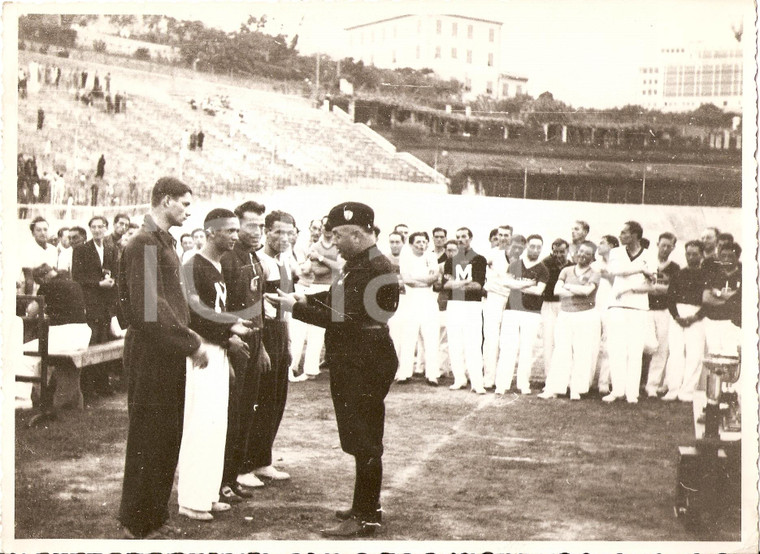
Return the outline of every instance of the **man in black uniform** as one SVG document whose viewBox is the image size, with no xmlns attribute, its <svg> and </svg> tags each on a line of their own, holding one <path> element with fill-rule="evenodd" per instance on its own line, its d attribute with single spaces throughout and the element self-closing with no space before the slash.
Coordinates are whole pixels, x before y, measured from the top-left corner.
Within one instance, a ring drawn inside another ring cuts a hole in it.
<svg viewBox="0 0 760 554">
<path fill-rule="evenodd" d="M 124 347 L 124 372 L 128 380 L 128 412 L 129 418 L 123 486 L 119 518 L 125 529 L 125 536 L 132 538 L 160 538 L 161 528 L 169 518 L 168 505 L 178 459 L 183 426 L 186 358 L 190 357 L 198 368 L 206 367 L 208 361 L 206 348 L 198 334 L 189 328 L 190 314 L 183 290 L 175 241 L 168 231 L 172 226 L 180 226 L 188 216 L 188 209 L 192 199 L 191 189 L 176 178 L 164 177 L 156 182 L 151 194 L 151 213 L 145 216 L 143 227 L 127 245 L 119 268 L 118 283 L 119 300 L 124 321 L 128 326 Z"/>
<path fill-rule="evenodd" d="M 350 509 L 337 511 L 336 516 L 343 521 L 339 526 L 321 531 L 325 537 L 355 537 L 372 535 L 381 523 L 380 499 L 385 408 L 384 401 L 397 370 L 398 361 L 387 327 L 387 321 L 397 309 L 399 292 L 397 279 L 392 264 L 376 247 L 373 231 L 374 213 L 370 207 L 357 202 L 346 202 L 334 207 L 327 217 L 326 226 L 333 230 L 335 243 L 346 264 L 327 292 L 304 296 L 291 294 L 267 295 L 271 299 L 292 310 L 296 319 L 326 328 L 325 343 L 330 375 L 331 391 L 342 449 L 356 458 L 356 473 L 353 503 Z"/>
</svg>

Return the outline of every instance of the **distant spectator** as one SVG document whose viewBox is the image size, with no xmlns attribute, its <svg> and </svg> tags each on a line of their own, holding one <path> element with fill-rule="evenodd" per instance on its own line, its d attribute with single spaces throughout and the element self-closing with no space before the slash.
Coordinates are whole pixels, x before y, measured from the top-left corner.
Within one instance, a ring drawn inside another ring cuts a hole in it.
<svg viewBox="0 0 760 554">
<path fill-rule="evenodd" d="M 200 129 L 197 134 L 197 148 L 202 151 L 205 135 L 202 129 Z"/>
<path fill-rule="evenodd" d="M 37 130 L 41 130 L 43 129 L 45 114 L 43 108 L 39 107 L 37 113 Z"/>
<path fill-rule="evenodd" d="M 130 225 L 130 219 L 128 215 L 124 213 L 117 213 L 113 220 L 113 233 L 105 237 L 104 243 L 118 247 L 119 244 L 122 237 L 127 231 Z"/>
<path fill-rule="evenodd" d="M 101 180 L 104 176 L 105 167 L 106 161 L 103 153 L 101 155 L 97 163 L 96 176 L 97 178 L 101 178 Z"/>
<path fill-rule="evenodd" d="M 193 240 L 192 235 L 188 233 L 183 233 L 180 238 L 180 244 L 182 249 L 182 253 L 184 253 L 194 249 L 194 244 Z"/>
</svg>

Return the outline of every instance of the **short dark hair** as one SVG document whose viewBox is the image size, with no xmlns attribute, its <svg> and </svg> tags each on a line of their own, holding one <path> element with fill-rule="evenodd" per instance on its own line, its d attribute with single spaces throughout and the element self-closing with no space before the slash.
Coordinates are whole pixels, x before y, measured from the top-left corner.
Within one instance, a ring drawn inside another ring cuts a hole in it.
<svg viewBox="0 0 760 554">
<path fill-rule="evenodd" d="M 377 225 L 373 225 L 372 231 L 376 239 L 378 238 L 381 231 L 379 227 Z"/>
<path fill-rule="evenodd" d="M 576 220 L 575 223 L 579 224 L 586 234 L 588 234 L 590 230 L 590 226 L 589 223 L 583 220 Z"/>
<path fill-rule="evenodd" d="M 718 252 L 718 254 L 725 250 L 731 250 L 735 254 L 738 259 L 741 255 L 742 250 L 739 244 L 734 242 L 735 243 L 727 243 L 721 246 Z"/>
<path fill-rule="evenodd" d="M 523 235 L 519 234 L 516 234 L 512 236 L 511 243 L 514 244 L 519 244 L 524 245 L 528 244 L 526 239 Z"/>
<path fill-rule="evenodd" d="M 593 242 L 589 240 L 584 240 L 579 244 L 579 248 L 583 246 L 591 247 L 592 251 L 592 255 L 595 255 L 597 249 L 597 245 Z"/>
<path fill-rule="evenodd" d="M 228 209 L 224 208 L 214 208 L 207 214 L 204 220 L 204 228 L 209 231 L 209 225 L 213 223 L 214 221 L 224 219 L 237 219 L 235 213 Z"/>
<path fill-rule="evenodd" d="M 91 218 L 88 223 L 88 227 L 91 227 L 92 223 L 97 220 L 101 220 L 104 224 L 104 225 L 107 229 L 109 225 L 107 220 L 104 216 L 100 215 L 96 215 Z"/>
<path fill-rule="evenodd" d="M 42 284 L 43 281 L 48 274 L 55 269 L 46 263 L 44 263 L 32 269 L 32 277 L 35 283 Z"/>
<path fill-rule="evenodd" d="M 74 232 L 81 235 L 85 240 L 87 236 L 87 232 L 83 227 L 79 226 L 74 226 L 69 229 L 69 233 Z"/>
<path fill-rule="evenodd" d="M 255 201 L 250 200 L 243 203 L 234 209 L 234 214 L 239 218 L 244 217 L 244 214 L 248 212 L 252 212 L 260 215 L 264 214 L 266 209 L 264 205 Z"/>
<path fill-rule="evenodd" d="M 727 242 L 732 243 L 734 242 L 734 238 L 732 234 L 725 232 L 721 232 L 717 237 L 717 241 L 723 241 Z"/>
<path fill-rule="evenodd" d="M 265 229 L 269 230 L 273 227 L 274 223 L 278 222 L 289 223 L 295 226 L 295 220 L 292 215 L 286 212 L 279 210 L 275 210 L 266 215 L 265 220 Z"/>
<path fill-rule="evenodd" d="M 192 241 L 192 235 L 188 233 L 183 233 L 180 237 L 180 244 L 185 237 L 190 238 Z"/>
<path fill-rule="evenodd" d="M 467 231 L 469 238 L 473 238 L 473 232 L 467 227 L 461 227 L 457 229 L 457 232 L 462 231 Z"/>
<path fill-rule="evenodd" d="M 63 237 L 63 234 L 70 230 L 69 229 L 68 227 L 62 227 L 56 233 L 59 239 Z"/>
<path fill-rule="evenodd" d="M 677 238 L 673 233 L 669 232 L 662 232 L 658 238 L 658 243 L 663 239 L 669 240 L 673 242 L 674 246 L 677 242 Z"/>
<path fill-rule="evenodd" d="M 688 250 L 688 248 L 693 247 L 699 248 L 700 254 L 704 254 L 704 244 L 699 240 L 691 240 L 687 242 L 686 242 L 684 246 L 684 251 Z"/>
<path fill-rule="evenodd" d="M 526 243 L 531 241 L 532 240 L 537 239 L 541 241 L 543 244 L 543 239 L 541 235 L 537 234 L 532 234 L 528 236 L 526 240 Z"/>
<path fill-rule="evenodd" d="M 515 231 L 514 230 L 512 226 L 508 224 L 503 224 L 505 225 L 499 225 L 498 229 L 499 228 L 507 229 L 511 232 Z"/>
<path fill-rule="evenodd" d="M 40 216 L 36 216 L 31 222 L 29 226 L 30 231 L 33 232 L 37 223 L 42 222 L 48 223 L 46 219 L 44 217 Z"/>
<path fill-rule="evenodd" d="M 390 237 L 394 235 L 398 236 L 401 240 L 401 241 L 404 245 L 406 242 L 404 235 L 394 230 L 390 233 L 389 233 L 388 237 L 390 240 Z"/>
<path fill-rule="evenodd" d="M 624 225 L 628 227 L 629 232 L 636 234 L 639 240 L 643 239 L 643 228 L 640 223 L 636 221 L 630 220 L 632 221 L 627 221 Z"/>
<path fill-rule="evenodd" d="M 151 192 L 151 207 L 157 207 L 165 196 L 169 196 L 175 199 L 188 193 L 192 194 L 192 191 L 190 187 L 178 179 L 173 177 L 161 177 L 156 182 Z"/>
<path fill-rule="evenodd" d="M 491 230 L 489 234 L 489 240 L 493 239 L 494 238 L 498 235 L 498 228 L 495 228 Z"/>
<path fill-rule="evenodd" d="M 552 242 L 551 247 L 553 251 L 556 247 L 562 246 L 569 247 L 569 244 L 565 239 L 561 238 L 557 238 Z"/>
<path fill-rule="evenodd" d="M 398 223 L 394 228 L 394 232 L 395 231 L 400 227 L 406 227 L 407 229 L 409 228 L 407 224 L 402 223 Z"/>
<path fill-rule="evenodd" d="M 608 243 L 608 244 L 614 248 L 619 247 L 620 243 L 619 244 L 619 239 L 613 235 L 605 235 L 601 237 L 603 238 L 601 239 Z"/>
<path fill-rule="evenodd" d="M 435 227 L 434 229 L 433 227 L 432 233 L 433 237 L 437 232 L 442 232 L 446 238 L 447 234 L 447 230 L 441 227 Z"/>
<path fill-rule="evenodd" d="M 643 237 L 641 238 L 640 239 L 640 243 L 643 248 L 649 248 L 650 244 L 650 242 L 648 238 Z"/>
<path fill-rule="evenodd" d="M 138 224 L 130 221 L 130 222 L 128 226 L 129 229 L 139 229 L 140 227 Z"/>
<path fill-rule="evenodd" d="M 205 232 L 204 229 L 200 228 L 195 228 L 197 229 L 192 230 L 190 234 L 192 236 L 199 232 L 204 233 L 205 236 Z"/>
<path fill-rule="evenodd" d="M 118 213 L 114 216 L 113 221 L 114 226 L 120 219 L 126 219 L 128 224 L 132 222 L 130 218 L 127 214 L 123 213 Z"/>
<path fill-rule="evenodd" d="M 446 246 L 453 245 L 458 247 L 458 245 L 457 241 L 452 239 L 447 241 L 444 246 Z"/>
<path fill-rule="evenodd" d="M 704 228 L 707 229 L 712 230 L 716 237 L 716 241 L 717 239 L 717 238 L 720 234 L 720 230 L 716 227 L 712 226 Z"/>
<path fill-rule="evenodd" d="M 420 236 L 424 238 L 428 243 L 430 239 L 428 234 L 424 231 L 418 231 L 413 233 L 409 236 L 409 244 L 410 244 L 414 243 L 415 239 Z"/>
</svg>

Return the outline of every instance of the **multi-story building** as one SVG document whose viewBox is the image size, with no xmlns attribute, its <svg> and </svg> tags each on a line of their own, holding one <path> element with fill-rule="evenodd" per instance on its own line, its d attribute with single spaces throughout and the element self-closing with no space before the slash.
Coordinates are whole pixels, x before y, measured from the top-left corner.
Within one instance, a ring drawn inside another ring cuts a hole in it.
<svg viewBox="0 0 760 554">
<path fill-rule="evenodd" d="M 741 113 L 742 109 L 743 77 L 743 59 L 741 47 L 717 49 L 707 47 L 701 44 L 685 46 L 661 48 L 646 66 L 639 68 L 639 80 L 638 102 L 642 107 L 669 112 L 682 112 L 691 111 L 703 104 L 713 104 L 725 111 Z"/>
<path fill-rule="evenodd" d="M 392 69 L 408 67 L 414 69 L 430 68 L 442 79 L 456 79 L 462 83 L 468 96 L 472 97 L 483 94 L 499 98 L 507 95 L 516 96 L 519 87 L 523 93 L 527 79 L 510 77 L 505 80 L 506 88 L 501 82 L 501 22 L 457 15 L 441 15 L 419 14 L 415 15 L 404 15 L 354 26 L 347 28 L 349 55 L 369 65 Z"/>
</svg>

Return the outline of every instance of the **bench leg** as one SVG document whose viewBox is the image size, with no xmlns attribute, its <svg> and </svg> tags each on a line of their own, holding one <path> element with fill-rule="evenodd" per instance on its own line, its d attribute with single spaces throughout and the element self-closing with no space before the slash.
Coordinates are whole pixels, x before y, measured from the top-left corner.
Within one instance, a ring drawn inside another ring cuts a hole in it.
<svg viewBox="0 0 760 554">
<path fill-rule="evenodd" d="M 53 405 L 54 409 L 61 409 L 68 408 L 82 410 L 84 406 L 80 383 L 81 370 L 73 365 L 64 365 L 55 368 L 55 390 L 53 398 Z"/>
</svg>

